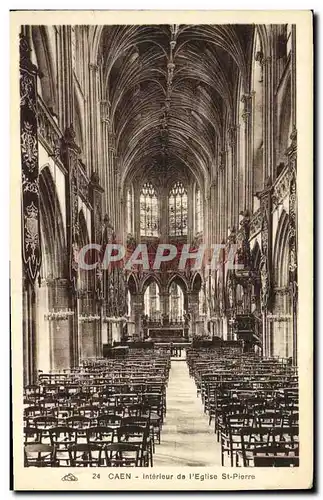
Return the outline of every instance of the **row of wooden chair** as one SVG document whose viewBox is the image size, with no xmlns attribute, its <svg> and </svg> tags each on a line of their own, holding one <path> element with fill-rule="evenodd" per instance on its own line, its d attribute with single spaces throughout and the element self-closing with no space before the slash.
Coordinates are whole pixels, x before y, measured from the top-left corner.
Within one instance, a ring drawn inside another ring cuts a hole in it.
<svg viewBox="0 0 323 500">
<path fill-rule="evenodd" d="M 297 466 L 299 445 L 298 440 L 298 380 L 297 369 L 286 360 L 279 359 L 264 359 L 251 353 L 247 355 L 234 351 L 214 349 L 188 349 L 187 360 L 191 377 L 195 380 L 198 396 L 201 397 L 205 412 L 209 417 L 209 425 L 214 419 L 214 430 L 221 445 L 221 462 L 223 466 Z"/>
<path fill-rule="evenodd" d="M 146 466 L 146 458 L 142 457 L 140 450 L 136 444 L 126 443 L 116 443 L 106 444 L 102 446 L 94 442 L 89 444 L 80 444 L 72 445 L 68 448 L 65 466 L 70 467 L 141 467 Z M 58 452 L 56 447 L 48 444 L 30 444 L 25 446 L 24 455 L 25 459 L 24 463 L 25 467 L 58 467 L 63 466 L 58 456 Z"/>
<path fill-rule="evenodd" d="M 119 360 L 90 360 L 83 363 L 79 368 L 68 371 L 44 374 L 40 374 L 39 383 L 25 388 L 24 403 L 25 466 L 152 466 L 156 443 L 160 443 L 162 425 L 166 412 L 166 390 L 170 365 L 170 352 L 152 352 L 149 359 L 146 352 L 138 351 L 135 356 L 132 352 L 121 364 Z"/>
</svg>

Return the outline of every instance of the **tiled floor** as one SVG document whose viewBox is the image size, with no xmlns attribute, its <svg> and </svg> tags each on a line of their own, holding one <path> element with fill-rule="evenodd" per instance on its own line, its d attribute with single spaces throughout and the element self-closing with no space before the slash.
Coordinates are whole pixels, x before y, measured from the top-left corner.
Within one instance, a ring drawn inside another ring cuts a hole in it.
<svg viewBox="0 0 323 500">
<path fill-rule="evenodd" d="M 197 398 L 195 385 L 193 379 L 190 379 L 187 365 L 185 361 L 180 361 L 172 360 L 170 375 L 167 391 L 167 413 L 161 436 L 161 444 L 156 446 L 156 452 L 154 456 L 154 466 L 212 466 L 221 464 L 220 451 L 220 445 L 217 441 L 214 433 L 212 427 L 208 425 L 208 417 L 204 413 L 200 397 Z"/>
</svg>

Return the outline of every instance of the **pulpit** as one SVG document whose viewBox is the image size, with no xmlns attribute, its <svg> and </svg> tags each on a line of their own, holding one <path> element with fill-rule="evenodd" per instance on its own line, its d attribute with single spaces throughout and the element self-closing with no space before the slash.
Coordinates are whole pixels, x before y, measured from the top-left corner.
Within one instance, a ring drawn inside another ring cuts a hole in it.
<svg viewBox="0 0 323 500">
<path fill-rule="evenodd" d="M 261 340 L 256 333 L 255 323 L 255 319 L 254 315 L 250 314 L 241 314 L 235 316 L 234 330 L 237 335 L 238 340 L 243 340 L 244 344 L 244 351 L 247 352 L 253 350 L 255 345 L 261 345 Z"/>
</svg>

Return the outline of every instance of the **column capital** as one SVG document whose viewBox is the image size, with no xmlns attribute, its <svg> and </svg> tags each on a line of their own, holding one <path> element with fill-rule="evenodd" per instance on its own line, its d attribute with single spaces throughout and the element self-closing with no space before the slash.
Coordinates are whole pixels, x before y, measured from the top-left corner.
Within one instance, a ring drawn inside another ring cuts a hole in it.
<svg viewBox="0 0 323 500">
<path fill-rule="evenodd" d="M 257 61 L 260 65 L 262 67 L 271 62 L 272 58 L 269 56 L 265 57 L 263 51 L 261 50 L 256 52 L 255 57 L 256 63 Z"/>
</svg>

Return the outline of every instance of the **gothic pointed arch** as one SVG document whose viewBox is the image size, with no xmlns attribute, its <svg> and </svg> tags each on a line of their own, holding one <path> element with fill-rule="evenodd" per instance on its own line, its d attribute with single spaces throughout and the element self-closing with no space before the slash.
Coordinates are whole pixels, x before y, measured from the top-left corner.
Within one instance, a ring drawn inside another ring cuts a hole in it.
<svg viewBox="0 0 323 500">
<path fill-rule="evenodd" d="M 57 114 L 57 76 L 55 70 L 55 59 L 54 48 L 51 42 L 51 37 L 48 30 L 54 30 L 54 27 L 44 26 L 33 26 L 31 30 L 33 46 L 35 51 L 36 60 L 36 64 L 38 68 L 39 74 L 38 73 L 40 83 L 41 95 L 45 103 L 51 111 Z M 52 37 L 56 36 L 53 32 Z"/>
<path fill-rule="evenodd" d="M 283 210 L 279 219 L 276 235 L 274 247 L 274 281 L 276 286 L 280 287 L 284 286 L 288 286 L 289 280 L 289 216 L 285 210 Z"/>
<path fill-rule="evenodd" d="M 195 292 L 199 292 L 201 289 L 203 285 L 203 280 L 201 274 L 198 272 L 196 272 L 193 276 L 191 282 L 191 290 Z"/>
<path fill-rule="evenodd" d="M 273 319 L 271 323 L 272 347 L 272 355 L 276 356 L 287 357 L 292 356 L 293 350 L 293 338 L 291 312 L 291 296 L 289 286 L 289 216 L 285 210 L 283 210 L 280 217 L 278 224 L 275 241 L 273 261 L 274 265 L 274 282 Z"/>
<path fill-rule="evenodd" d="M 127 286 L 129 291 L 131 295 L 136 294 L 138 293 L 139 285 L 136 278 L 133 273 L 131 273 L 128 278 L 127 282 Z"/>
<path fill-rule="evenodd" d="M 175 272 L 169 279 L 166 287 L 167 291 L 169 291 L 172 284 L 172 283 L 176 283 L 182 290 L 184 294 L 188 294 L 187 293 L 189 289 L 189 285 L 187 281 L 184 276 L 179 273 L 177 273 Z"/>
<path fill-rule="evenodd" d="M 66 276 L 67 269 L 66 248 L 64 226 L 60 204 L 57 193 L 55 183 L 49 165 L 45 165 L 42 169 L 39 176 L 40 206 L 41 239 L 42 251 L 42 260 L 41 273 L 42 277 L 49 277 L 54 278 Z"/>
<path fill-rule="evenodd" d="M 158 286 L 160 291 L 162 290 L 162 284 L 160 279 L 159 276 L 154 273 L 150 273 L 149 275 L 143 277 L 139 284 L 139 288 L 140 292 L 144 294 L 147 288 L 151 283 L 156 282 L 157 286 Z"/>
</svg>

